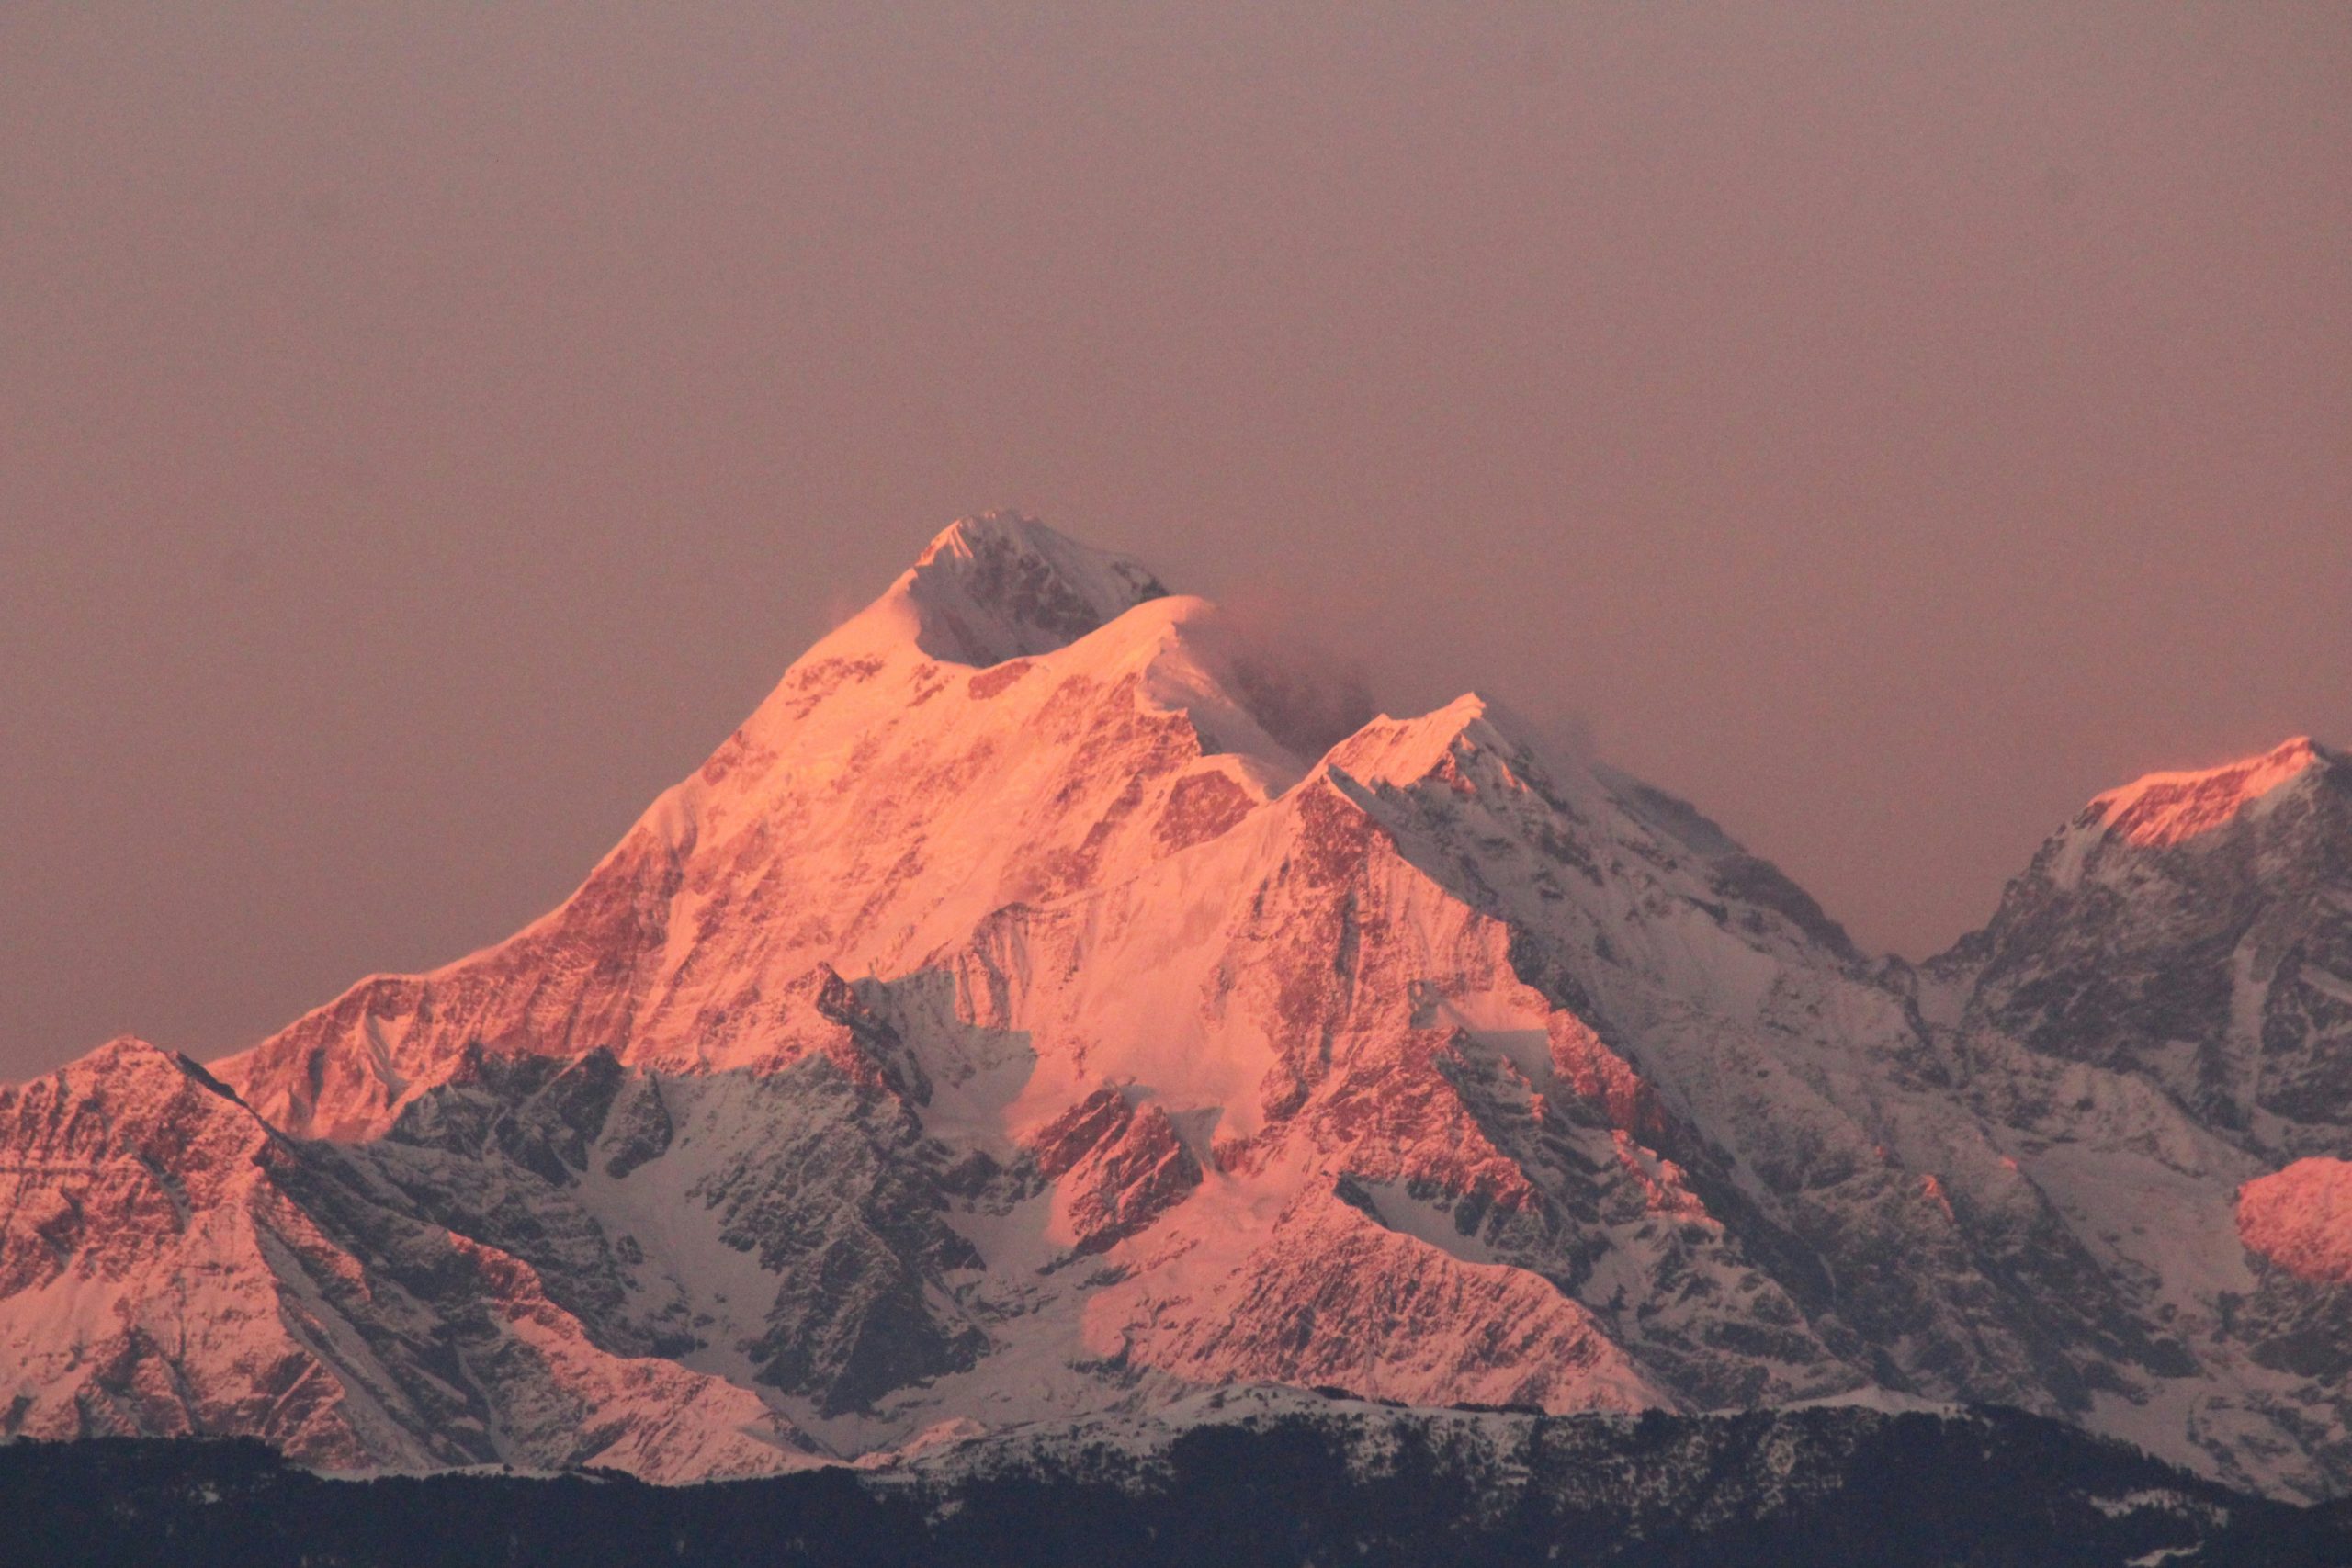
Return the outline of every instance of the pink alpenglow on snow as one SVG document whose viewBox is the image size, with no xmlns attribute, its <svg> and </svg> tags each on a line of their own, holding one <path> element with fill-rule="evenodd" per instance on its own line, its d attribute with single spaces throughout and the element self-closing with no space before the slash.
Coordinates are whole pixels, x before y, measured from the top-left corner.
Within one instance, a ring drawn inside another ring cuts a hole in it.
<svg viewBox="0 0 2352 1568">
<path fill-rule="evenodd" d="M 2326 1156 L 2301 1159 L 2277 1172 L 2246 1183 L 2240 1190 L 2236 1213 L 2240 1235 L 2248 1249 L 2301 1279 L 2323 1284 L 2352 1284 L 2352 1162 Z"/>
<path fill-rule="evenodd" d="M 2243 810 L 2301 776 L 2325 756 L 2309 737 L 2291 739 L 2264 754 L 2210 770 L 2150 773 L 2128 785 L 2096 796 L 2088 808 L 2109 830 L 2141 847 L 2167 847 L 2201 835 L 2232 820 Z"/>
</svg>

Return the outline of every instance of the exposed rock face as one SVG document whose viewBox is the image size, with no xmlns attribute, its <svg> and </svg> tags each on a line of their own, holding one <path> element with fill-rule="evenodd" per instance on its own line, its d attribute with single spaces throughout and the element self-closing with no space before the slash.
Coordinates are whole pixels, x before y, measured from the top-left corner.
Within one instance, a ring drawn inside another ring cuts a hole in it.
<svg viewBox="0 0 2352 1568">
<path fill-rule="evenodd" d="M 564 905 L 509 941 L 426 976 L 375 977 L 206 1076 L 143 1047 L 112 1047 L 0 1102 L 15 1202 L 0 1237 L 0 1359 L 22 1431 L 251 1431 L 325 1464 L 613 1463 L 666 1479 L 772 1468 L 901 1445 L 922 1431 L 1165 1407 L 1206 1385 L 1270 1381 L 1413 1402 L 1706 1410 L 1815 1399 L 1998 1402 L 2077 1420 L 2246 1485 L 2322 1494 L 2351 1483 L 2334 1186 L 2290 1156 L 2344 1156 L 2352 1014 L 2352 767 L 2305 742 L 2213 774 L 2165 776 L 2100 798 L 2036 857 L 1987 930 L 1920 973 L 1863 954 L 1810 897 L 1682 801 L 1568 755 L 1475 695 L 1418 718 L 1369 717 L 1269 669 L 1262 644 L 1131 563 L 1001 514 L 952 527 L 880 601 L 814 648 L 700 771 L 660 799 Z"/>
<path fill-rule="evenodd" d="M 1064 1111 L 1031 1139 L 1040 1174 L 1058 1183 L 1057 1218 L 1077 1253 L 1093 1254 L 1144 1228 L 1201 1184 L 1201 1166 L 1177 1134 L 1166 1112 L 1156 1103 L 1135 1109 L 1118 1089 L 1106 1087 Z"/>
</svg>

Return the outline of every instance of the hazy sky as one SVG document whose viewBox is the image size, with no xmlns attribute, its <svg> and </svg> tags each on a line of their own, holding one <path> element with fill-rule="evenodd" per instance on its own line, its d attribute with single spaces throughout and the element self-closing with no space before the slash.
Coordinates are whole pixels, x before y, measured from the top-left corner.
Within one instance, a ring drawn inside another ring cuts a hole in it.
<svg viewBox="0 0 2352 1568">
<path fill-rule="evenodd" d="M 41 1070 L 123 1029 L 204 1055 L 240 1046 L 370 970 L 432 965 L 505 933 L 560 897 L 656 792 L 694 767 L 836 613 L 874 595 L 951 516 L 1004 503 L 1148 558 L 1177 587 L 1256 601 L 1362 660 L 1396 712 L 1479 687 L 1540 716 L 1588 718 L 1605 754 L 1713 811 L 1874 943 L 1917 954 L 1979 921 L 2041 836 L 2094 791 L 2151 767 L 2221 760 L 2301 732 L 2352 741 L 2352 8 L 2337 4 L 1913 6 L 527 4 L 10 4 L 0 6 L 0 1077 Z"/>
</svg>

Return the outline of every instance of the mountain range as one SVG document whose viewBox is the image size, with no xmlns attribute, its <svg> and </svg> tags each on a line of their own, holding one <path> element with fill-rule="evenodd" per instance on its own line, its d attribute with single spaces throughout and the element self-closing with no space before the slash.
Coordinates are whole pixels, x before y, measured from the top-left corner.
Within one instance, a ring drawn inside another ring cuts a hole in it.
<svg viewBox="0 0 2352 1568">
<path fill-rule="evenodd" d="M 1392 1404 L 1617 1415 L 1859 1404 L 1886 1414 L 2005 1405 L 2126 1441 L 2227 1487 L 2306 1500 L 2352 1490 L 2352 761 L 2306 739 L 2216 771 L 2154 774 L 2098 796 L 2047 840 L 1982 929 L 1923 964 L 1865 952 L 1801 888 L 1699 812 L 1474 694 L 1413 718 L 1377 715 L 1216 607 L 1020 515 L 956 523 L 879 599 L 816 644 L 696 773 L 660 796 L 564 903 L 507 941 L 424 975 L 372 976 L 249 1049 L 209 1066 L 125 1038 L 0 1097 L 0 1432 L 22 1438 L 245 1436 L 327 1472 L 603 1468 L 666 1483 L 893 1461 L 1102 1421 L 1185 1421 L 1208 1390 L 1272 1384 Z"/>
</svg>

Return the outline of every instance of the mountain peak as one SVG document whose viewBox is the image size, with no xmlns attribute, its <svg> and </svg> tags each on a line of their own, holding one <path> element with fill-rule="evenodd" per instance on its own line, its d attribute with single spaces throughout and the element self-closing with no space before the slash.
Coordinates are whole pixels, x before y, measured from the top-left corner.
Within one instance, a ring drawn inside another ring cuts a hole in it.
<svg viewBox="0 0 2352 1568">
<path fill-rule="evenodd" d="M 175 1088 L 179 1079 L 187 1079 L 226 1099 L 235 1098 L 207 1069 L 181 1053 L 173 1053 L 132 1034 L 119 1034 L 59 1069 L 60 1073 L 92 1079 L 102 1077 L 114 1082 L 145 1081 Z"/>
<path fill-rule="evenodd" d="M 1505 703 L 1473 690 L 1439 707 L 1412 717 L 1376 716 L 1329 751 L 1328 762 L 1363 784 L 1404 786 L 1433 777 L 1447 777 L 1471 755 L 1485 752 L 1522 780 L 1532 777 L 1553 793 L 1602 790 L 1590 761 L 1557 727 L 1535 723 Z"/>
<path fill-rule="evenodd" d="M 2128 784 L 2096 796 L 2086 811 L 2086 823 L 2140 848 L 2166 848 L 2192 839 L 2233 821 L 2242 810 L 2335 759 L 2308 736 L 2292 738 L 2266 752 L 2207 770 L 2152 773 Z"/>
<path fill-rule="evenodd" d="M 1463 745 L 1495 744 L 1498 741 L 1489 722 L 1493 705 L 1476 692 L 1470 692 L 1438 708 L 1420 715 L 1400 718 L 1382 713 L 1330 750 L 1329 762 L 1364 784 L 1410 784 L 1432 774 Z"/>
<path fill-rule="evenodd" d="M 937 536 L 884 598 L 911 613 L 916 645 L 930 658 L 981 667 L 1053 651 L 1103 626 L 1135 605 L 1167 595 L 1168 591 L 1149 569 L 1132 558 L 1091 548 L 1017 511 L 994 511 L 958 520 Z"/>
<path fill-rule="evenodd" d="M 1068 549 L 1088 549 L 1035 517 L 1016 509 L 994 509 L 956 519 L 936 534 L 917 558 L 916 567 L 929 566 L 943 558 L 970 558 L 990 553 L 1015 552 L 1046 558 Z"/>
<path fill-rule="evenodd" d="M 18 1086 L 0 1087 L 0 1144 L 31 1125 L 50 1126 L 86 1114 L 92 1135 L 112 1148 L 134 1148 L 165 1126 L 190 1136 L 195 1129 L 211 1128 L 241 1149 L 267 1135 L 263 1122 L 209 1070 L 187 1057 L 128 1034 L 119 1035 L 45 1076 Z M 6 1252 L 6 1235 L 0 1235 L 0 1255 Z"/>
</svg>

